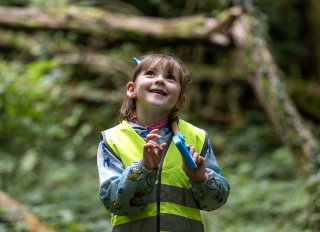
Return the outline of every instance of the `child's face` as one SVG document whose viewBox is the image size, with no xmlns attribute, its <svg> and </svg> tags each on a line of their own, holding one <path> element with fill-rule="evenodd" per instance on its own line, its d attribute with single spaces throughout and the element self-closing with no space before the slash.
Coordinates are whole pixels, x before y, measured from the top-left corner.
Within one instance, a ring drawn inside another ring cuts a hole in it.
<svg viewBox="0 0 320 232">
<path fill-rule="evenodd" d="M 167 115 L 165 116 L 169 116 L 170 112 L 176 105 L 180 94 L 181 88 L 180 78 L 177 72 L 169 73 L 165 70 L 160 67 L 151 67 L 146 70 L 141 71 L 141 72 L 137 77 L 134 83 L 130 81 L 127 86 L 127 96 L 130 98 L 135 98 L 137 110 L 148 110 L 146 111 L 154 110 Z"/>
</svg>

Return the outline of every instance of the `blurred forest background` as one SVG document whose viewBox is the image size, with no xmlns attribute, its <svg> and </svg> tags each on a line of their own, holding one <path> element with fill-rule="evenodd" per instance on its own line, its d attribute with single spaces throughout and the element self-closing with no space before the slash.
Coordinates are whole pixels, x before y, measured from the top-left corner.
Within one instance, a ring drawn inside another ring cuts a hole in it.
<svg viewBox="0 0 320 232">
<path fill-rule="evenodd" d="M 163 53 L 176 55 L 183 60 L 193 82 L 189 92 L 188 102 L 181 117 L 208 131 L 219 164 L 231 185 L 231 193 L 227 204 L 217 211 L 204 214 L 206 232 L 295 232 L 320 231 L 320 176 L 319 172 L 320 100 L 320 0 L 284 0 L 280 1 L 262 0 L 201 0 L 163 0 L 108 0 L 0 0 L 0 231 L 74 231 L 79 232 L 110 231 L 110 214 L 105 210 L 98 197 L 98 178 L 96 164 L 96 153 L 101 131 L 117 124 L 118 111 L 125 92 L 125 86 L 132 74 L 134 67 L 132 57 L 140 58 L 151 53 Z"/>
</svg>

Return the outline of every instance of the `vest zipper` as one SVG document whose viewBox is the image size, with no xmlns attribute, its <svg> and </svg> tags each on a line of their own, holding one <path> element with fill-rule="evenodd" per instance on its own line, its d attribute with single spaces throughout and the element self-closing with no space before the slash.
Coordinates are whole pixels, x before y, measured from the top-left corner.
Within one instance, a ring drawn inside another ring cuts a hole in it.
<svg viewBox="0 0 320 232">
<path fill-rule="evenodd" d="M 164 160 L 170 145 L 172 140 L 172 136 L 168 139 L 167 144 L 163 152 L 161 161 L 159 166 L 158 175 L 157 193 L 157 219 L 156 232 L 160 232 L 160 210 L 161 188 L 161 176 L 163 164 Z"/>
</svg>

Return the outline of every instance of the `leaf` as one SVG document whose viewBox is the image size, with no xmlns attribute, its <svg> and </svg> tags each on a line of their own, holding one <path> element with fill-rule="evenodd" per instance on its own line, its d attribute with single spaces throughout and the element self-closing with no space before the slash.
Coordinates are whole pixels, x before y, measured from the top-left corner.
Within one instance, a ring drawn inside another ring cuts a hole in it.
<svg viewBox="0 0 320 232">
<path fill-rule="evenodd" d="M 27 152 L 24 156 L 20 162 L 20 166 L 19 168 L 22 172 L 26 172 L 27 173 L 31 171 L 35 168 L 39 161 L 38 154 L 35 150 L 32 149 L 28 151 Z"/>
</svg>

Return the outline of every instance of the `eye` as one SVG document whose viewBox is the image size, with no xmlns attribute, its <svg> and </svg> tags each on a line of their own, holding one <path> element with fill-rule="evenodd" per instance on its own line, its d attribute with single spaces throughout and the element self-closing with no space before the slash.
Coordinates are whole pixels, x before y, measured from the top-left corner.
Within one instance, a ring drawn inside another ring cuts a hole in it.
<svg viewBox="0 0 320 232">
<path fill-rule="evenodd" d="M 150 70 L 148 71 L 146 71 L 145 75 L 150 76 L 155 76 L 155 75 L 154 71 Z"/>
<path fill-rule="evenodd" d="M 168 80 L 176 81 L 176 77 L 172 75 L 169 74 L 167 77 Z"/>
</svg>

